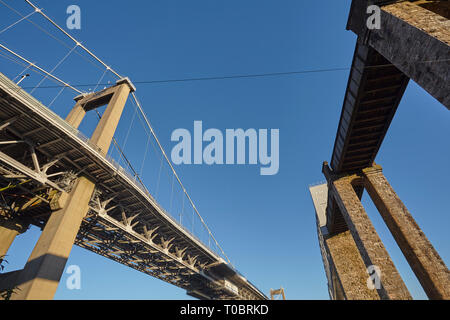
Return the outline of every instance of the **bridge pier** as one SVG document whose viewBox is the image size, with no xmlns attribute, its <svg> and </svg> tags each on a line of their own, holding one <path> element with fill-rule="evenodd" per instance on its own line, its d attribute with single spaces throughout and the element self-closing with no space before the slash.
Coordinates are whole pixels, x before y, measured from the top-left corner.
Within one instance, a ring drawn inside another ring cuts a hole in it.
<svg viewBox="0 0 450 320">
<path fill-rule="evenodd" d="M 450 281 L 449 270 L 383 175 L 380 167 L 373 164 L 410 78 L 450 110 L 450 88 L 448 84 L 450 32 L 449 24 L 450 6 L 449 1 L 421 1 L 352 0 L 347 29 L 353 31 L 358 37 L 331 159 L 331 169 L 324 163 L 323 170 L 328 182 L 326 219 L 327 236 L 320 237 L 323 229 L 318 229 L 322 251 L 323 244 L 329 242 L 327 255 L 322 254 L 327 271 L 328 283 L 335 283 L 328 271 L 334 266 L 346 298 L 351 298 L 350 291 L 356 284 L 346 285 L 338 265 L 342 259 L 351 264 L 352 251 L 342 258 L 334 250 L 330 239 L 349 230 L 367 268 L 368 263 L 380 266 L 384 280 L 383 286 L 386 292 L 379 292 L 381 298 L 410 299 L 409 295 L 360 202 L 365 187 L 400 248 L 430 299 L 449 299 Z M 367 23 L 369 16 L 367 9 L 369 5 L 378 5 L 380 9 L 380 27 L 370 28 Z M 349 244 L 342 240 L 337 248 L 343 248 Z M 313 199 L 319 196 L 310 188 Z M 334 291 L 331 298 L 339 298 Z M 320 211 L 315 203 L 317 217 Z M 386 279 L 386 271 L 392 279 Z"/>
<path fill-rule="evenodd" d="M 410 213 L 393 189 L 382 172 L 381 166 L 377 165 L 362 169 L 360 174 L 335 174 L 325 161 L 322 170 L 328 182 L 328 192 L 331 197 L 320 195 L 310 188 L 316 210 L 316 214 L 321 221 L 321 226 L 318 230 L 321 244 L 322 256 L 328 260 L 324 262 L 330 287 L 332 287 L 331 298 L 336 299 L 411 299 L 410 295 L 382 242 L 365 211 L 355 190 L 359 187 L 365 187 L 398 245 L 427 295 L 431 299 L 450 299 L 450 272 L 441 258 L 415 221 Z M 378 294 L 373 290 L 368 289 L 367 284 L 369 276 L 367 268 L 372 265 L 377 266 L 381 272 L 381 287 L 377 290 Z M 335 230 L 332 224 L 337 222 L 333 219 L 329 219 L 332 203 L 337 203 L 337 208 L 332 213 L 342 215 L 348 230 L 328 233 L 328 230 Z M 326 202 L 326 215 L 324 209 L 317 205 L 319 201 Z"/>
<path fill-rule="evenodd" d="M 356 175 L 335 176 L 324 163 L 323 171 L 327 179 L 332 196 L 336 202 L 349 230 L 366 270 L 372 266 L 378 267 L 381 272 L 380 286 L 376 288 L 380 299 L 411 299 L 410 294 L 396 268 L 370 220 L 355 191 L 354 186 L 362 183 L 361 178 Z M 342 258 L 346 261 L 337 260 L 342 264 L 352 264 L 355 270 L 359 269 L 360 262 L 353 257 L 357 255 L 352 247 L 353 243 L 343 235 L 344 242 L 348 248 L 348 253 Z M 369 274 L 367 270 L 365 278 L 363 279 L 367 280 Z M 366 281 L 361 285 L 367 285 Z"/>
<path fill-rule="evenodd" d="M 17 230 L 7 228 L 3 226 L 0 226 L 0 258 L 5 256 L 7 253 L 15 238 L 19 233 Z"/>
<path fill-rule="evenodd" d="M 366 267 L 350 231 L 346 231 L 327 237 L 325 240 L 331 260 L 333 266 L 331 270 L 333 295 L 336 300 L 379 300 L 380 298 L 376 291 L 370 290 L 367 286 L 367 281 L 368 275 Z"/>
<path fill-rule="evenodd" d="M 66 202 L 62 208 L 53 212 L 47 222 L 41 235 L 24 268 L 20 273 L 16 285 L 19 289 L 10 297 L 15 300 L 53 299 L 68 258 L 83 219 L 89 210 L 89 205 L 95 186 L 93 178 L 81 176 L 77 178 Z M 73 126 L 78 127 L 83 119 L 88 103 L 92 109 L 108 103 L 108 105 L 94 132 L 90 141 L 99 147 L 100 152 L 106 155 L 118 124 L 129 94 L 134 88 L 127 78 L 117 81 L 117 85 L 95 94 L 80 98 L 66 120 Z"/>
<path fill-rule="evenodd" d="M 379 300 L 380 297 L 376 290 L 371 290 L 367 285 L 367 281 L 369 274 L 354 239 L 345 222 L 334 219 L 330 216 L 331 210 L 330 203 L 334 203 L 333 199 L 329 197 L 329 191 L 327 183 L 310 187 L 311 194 L 316 212 L 316 219 L 319 245 L 328 282 L 328 291 L 331 299 L 336 300 Z M 340 224 L 339 228 L 333 227 L 333 224 Z"/>
<path fill-rule="evenodd" d="M 0 211 L 0 258 L 6 255 L 9 249 L 16 237 L 18 235 L 24 232 L 28 229 L 29 224 L 16 218 L 9 216 L 5 211 Z"/>
<path fill-rule="evenodd" d="M 390 231 L 404 255 L 427 295 L 431 299 L 450 299 L 450 272 L 441 258 L 430 242 L 415 221 L 411 214 L 395 192 L 383 174 L 381 166 L 377 165 L 363 170 L 363 172 L 366 189 Z"/>
<path fill-rule="evenodd" d="M 88 210 L 88 204 L 95 186 L 93 182 L 83 176 L 77 179 L 66 205 L 61 209 L 56 211 L 51 214 L 39 239 L 17 281 L 18 289 L 11 299 L 20 300 L 52 299 L 55 293 L 80 226 L 83 218 Z"/>
<path fill-rule="evenodd" d="M 69 113 L 65 120 L 72 126 L 75 128 L 78 128 L 84 118 L 86 111 L 83 106 L 82 100 L 85 96 L 84 95 L 80 95 L 80 96 L 75 97 L 76 104 L 75 105 Z"/>
<path fill-rule="evenodd" d="M 28 226 L 19 221 L 12 219 L 1 219 L 0 226 L 0 257 L 5 256 L 16 237 L 18 235 L 26 231 Z"/>
</svg>

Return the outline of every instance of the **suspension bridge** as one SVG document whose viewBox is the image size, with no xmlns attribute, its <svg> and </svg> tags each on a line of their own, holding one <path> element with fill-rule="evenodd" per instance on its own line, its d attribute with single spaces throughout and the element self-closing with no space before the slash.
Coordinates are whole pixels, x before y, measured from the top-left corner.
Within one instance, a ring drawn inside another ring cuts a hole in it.
<svg viewBox="0 0 450 320">
<path fill-rule="evenodd" d="M 12 294 L 12 299 L 53 299 L 73 244 L 186 290 L 189 295 L 201 299 L 268 299 L 261 291 L 236 270 L 194 204 L 161 145 L 137 95 L 136 88 L 130 79 L 121 75 L 70 34 L 31 1 L 25 0 L 26 12 L 0 0 L 3 10 L 10 10 L 13 21 L 0 31 L 0 37 L 25 23 L 62 45 L 65 53 L 50 70 L 17 50 L 0 40 L 0 57 L 21 69 L 13 78 L 0 72 L 0 256 L 4 256 L 17 235 L 27 231 L 30 225 L 39 227 L 42 232 L 24 268 L 3 274 L 0 279 L 0 289 L 19 288 Z M 100 70 L 100 75 L 91 91 L 84 91 L 56 74 L 72 55 Z M 139 166 L 134 165 L 124 152 L 130 133 L 139 124 L 145 146 Z M 65 118 L 52 109 L 69 90 L 73 100 L 73 107 Z M 79 129 L 84 119 L 93 115 L 97 120 L 96 128 L 89 138 Z M 57 90 L 46 105 L 35 97 L 40 89 L 53 86 Z M 121 144 L 116 130 L 128 110 L 132 110 L 129 124 Z M 28 72 L 38 75 L 39 81 L 30 87 L 27 80 Z M 152 181 L 150 189 L 145 177 Z M 108 85 L 98 90 L 108 80 Z"/>
</svg>

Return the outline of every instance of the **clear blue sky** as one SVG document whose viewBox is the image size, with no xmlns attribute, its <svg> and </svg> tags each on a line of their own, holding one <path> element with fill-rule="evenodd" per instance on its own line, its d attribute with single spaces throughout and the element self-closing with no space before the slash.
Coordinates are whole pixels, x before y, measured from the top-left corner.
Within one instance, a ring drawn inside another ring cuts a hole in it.
<svg viewBox="0 0 450 320">
<path fill-rule="evenodd" d="M 268 295 L 270 289 L 284 286 L 288 299 L 328 299 L 326 281 L 316 236 L 314 210 L 308 189 L 309 184 L 324 180 L 321 171 L 322 161 L 330 159 L 349 71 L 338 71 L 289 76 L 137 85 L 137 93 L 167 153 L 174 146 L 169 137 L 176 128 L 193 129 L 193 120 L 202 120 L 204 128 L 217 128 L 225 132 L 225 128 L 280 128 L 280 171 L 274 176 L 259 176 L 259 165 L 232 166 L 180 165 L 176 169 L 203 217 L 238 270 Z M 67 5 L 78 4 L 82 12 L 81 30 L 69 31 L 121 74 L 135 81 L 176 79 L 350 67 L 356 36 L 345 29 L 350 1 L 201 1 L 117 1 L 77 1 L 35 0 L 60 25 L 65 26 Z M 446 263 L 450 265 L 450 219 L 448 203 L 450 113 L 442 105 L 411 81 L 376 160 L 380 164 L 392 185 Z M 64 274 L 55 299 L 188 299 L 183 290 L 74 246 L 67 264 L 81 266 L 82 290 L 68 290 L 65 285 L 68 274 Z M 50 71 L 69 50 L 27 22 L 22 22 L 0 35 L 0 41 Z M 363 201 L 368 213 L 414 298 L 427 298 L 370 200 L 365 194 Z M 96 84 L 103 71 L 73 53 L 54 73 L 72 84 Z M 33 228 L 17 238 L 9 253 L 7 270 L 22 268 L 40 232 Z M 134 122 L 124 151 L 138 169 L 142 160 L 146 141 Z M 66 89 L 52 105 L 52 109 L 64 118 L 73 105 L 74 93 Z M 117 132 L 119 143 L 124 142 L 134 112 L 129 103 Z M 23 69 L 0 56 L 0 71 L 13 78 Z M 0 3 L 1 30 L 20 18 Z M 48 106 L 60 89 L 36 89 L 33 94 Z M 158 158 L 145 166 L 144 180 L 155 190 L 151 170 L 158 170 Z M 63 40 L 70 48 L 72 44 L 40 17 L 34 14 L 31 19 Z M 24 15 L 32 11 L 22 0 L 7 1 Z M 88 135 L 96 121 L 94 115 L 90 115 L 81 128 Z M 23 85 L 33 87 L 41 78 L 34 73 Z M 47 80 L 44 85 L 54 84 Z"/>
</svg>

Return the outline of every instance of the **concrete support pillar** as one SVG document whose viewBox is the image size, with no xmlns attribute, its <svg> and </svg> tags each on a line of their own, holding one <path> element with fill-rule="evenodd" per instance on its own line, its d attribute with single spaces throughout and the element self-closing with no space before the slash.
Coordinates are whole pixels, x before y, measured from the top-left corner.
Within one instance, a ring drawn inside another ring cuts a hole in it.
<svg viewBox="0 0 450 320">
<path fill-rule="evenodd" d="M 115 131 L 121 116 L 124 107 L 130 92 L 130 86 L 126 83 L 124 83 L 119 85 L 119 86 L 112 97 L 101 119 L 90 140 L 100 148 L 105 155 L 108 150 L 112 140 Z"/>
<path fill-rule="evenodd" d="M 6 217 L 0 214 L 0 257 L 1 257 L 6 255 L 16 236 L 24 232 L 28 228 L 28 224 L 26 224 L 10 217 Z"/>
<path fill-rule="evenodd" d="M 384 246 L 362 205 L 356 193 L 353 188 L 352 183 L 355 177 L 351 176 L 347 176 L 335 180 L 331 182 L 333 195 L 346 222 L 366 267 L 373 265 L 378 267 L 381 272 L 381 286 L 377 290 L 381 299 L 399 299 L 403 300 L 412 298 L 409 292 Z"/>
<path fill-rule="evenodd" d="M 82 94 L 74 98 L 76 103 L 66 118 L 66 121 L 75 128 L 78 128 L 82 121 L 87 111 L 92 110 L 107 104 L 109 104 L 103 115 L 91 139 L 95 143 L 103 150 L 107 150 L 121 116 L 124 107 L 128 97 L 129 93 L 135 91 L 135 87 L 128 78 L 124 78 L 117 81 L 115 86 L 103 90 L 95 93 L 87 94 Z"/>
<path fill-rule="evenodd" d="M 52 213 L 39 239 L 18 279 L 17 285 L 19 289 L 12 297 L 12 299 L 20 300 L 27 299 L 52 299 L 55 293 L 66 263 L 83 218 L 88 210 L 88 205 L 95 186 L 93 182 L 84 177 L 80 177 L 76 182 L 70 194 L 65 207 Z"/>
<path fill-rule="evenodd" d="M 366 188 L 370 196 L 385 222 L 427 295 L 431 299 L 450 299 L 450 272 L 441 258 L 415 221 L 406 207 L 397 195 L 383 174 L 381 166 L 377 165 L 363 170 Z"/>
<path fill-rule="evenodd" d="M 67 260 L 83 219 L 89 208 L 89 203 L 96 184 L 85 177 L 79 177 L 75 183 L 63 208 L 55 211 L 51 214 L 39 239 L 24 268 L 20 273 L 17 280 L 18 292 L 11 297 L 16 300 L 29 299 L 53 299 Z M 80 124 L 86 112 L 86 103 L 91 103 L 93 108 L 109 103 L 90 140 L 99 147 L 103 154 L 107 153 L 127 99 L 130 92 L 136 90 L 129 80 L 125 78 L 118 81 L 114 87 L 88 97 L 82 96 L 76 98 L 77 103 L 65 120 L 76 129 Z"/>
<path fill-rule="evenodd" d="M 73 127 L 77 129 L 81 123 L 86 113 L 86 112 L 81 102 L 82 96 L 79 96 L 75 98 L 76 103 L 75 105 L 68 115 L 65 120 Z"/>
<path fill-rule="evenodd" d="M 337 275 L 337 271 L 333 269 L 333 270 L 331 273 L 331 282 L 332 288 L 331 286 L 332 293 L 331 298 L 332 296 L 332 300 L 345 300 L 346 298 L 343 287 L 342 286 L 339 280 Z"/>
<path fill-rule="evenodd" d="M 338 300 L 344 299 L 351 300 L 379 300 L 380 298 L 376 290 L 370 290 L 367 285 L 368 274 L 364 263 L 350 231 L 346 231 L 330 237 L 325 240 L 327 248 L 332 260 L 336 274 L 332 271 L 334 297 Z"/>
<path fill-rule="evenodd" d="M 15 238 L 19 233 L 17 230 L 12 230 L 8 228 L 1 226 L 0 227 L 0 258 L 6 255 Z"/>
</svg>

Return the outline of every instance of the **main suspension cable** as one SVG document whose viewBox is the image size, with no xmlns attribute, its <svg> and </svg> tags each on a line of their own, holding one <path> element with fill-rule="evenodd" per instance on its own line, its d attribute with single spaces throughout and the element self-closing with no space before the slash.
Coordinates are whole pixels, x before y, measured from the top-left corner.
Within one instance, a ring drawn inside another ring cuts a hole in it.
<svg viewBox="0 0 450 320">
<path fill-rule="evenodd" d="M 36 6 L 30 1 L 28 0 L 24 0 L 40 14 L 58 29 L 62 32 L 68 37 L 76 44 L 86 51 L 91 56 L 105 67 L 119 78 L 122 78 L 119 74 L 99 58 L 80 42 L 73 37 L 50 18 L 40 9 Z"/>
<path fill-rule="evenodd" d="M 22 56 L 8 48 L 7 47 L 0 43 L 0 48 L 1 48 L 18 58 L 27 63 L 32 67 L 35 68 L 41 72 L 42 72 L 56 81 L 64 85 L 65 86 L 70 88 L 81 95 L 83 92 L 73 87 L 69 84 L 55 76 L 49 72 L 38 66 L 35 63 L 31 62 Z"/>
</svg>

